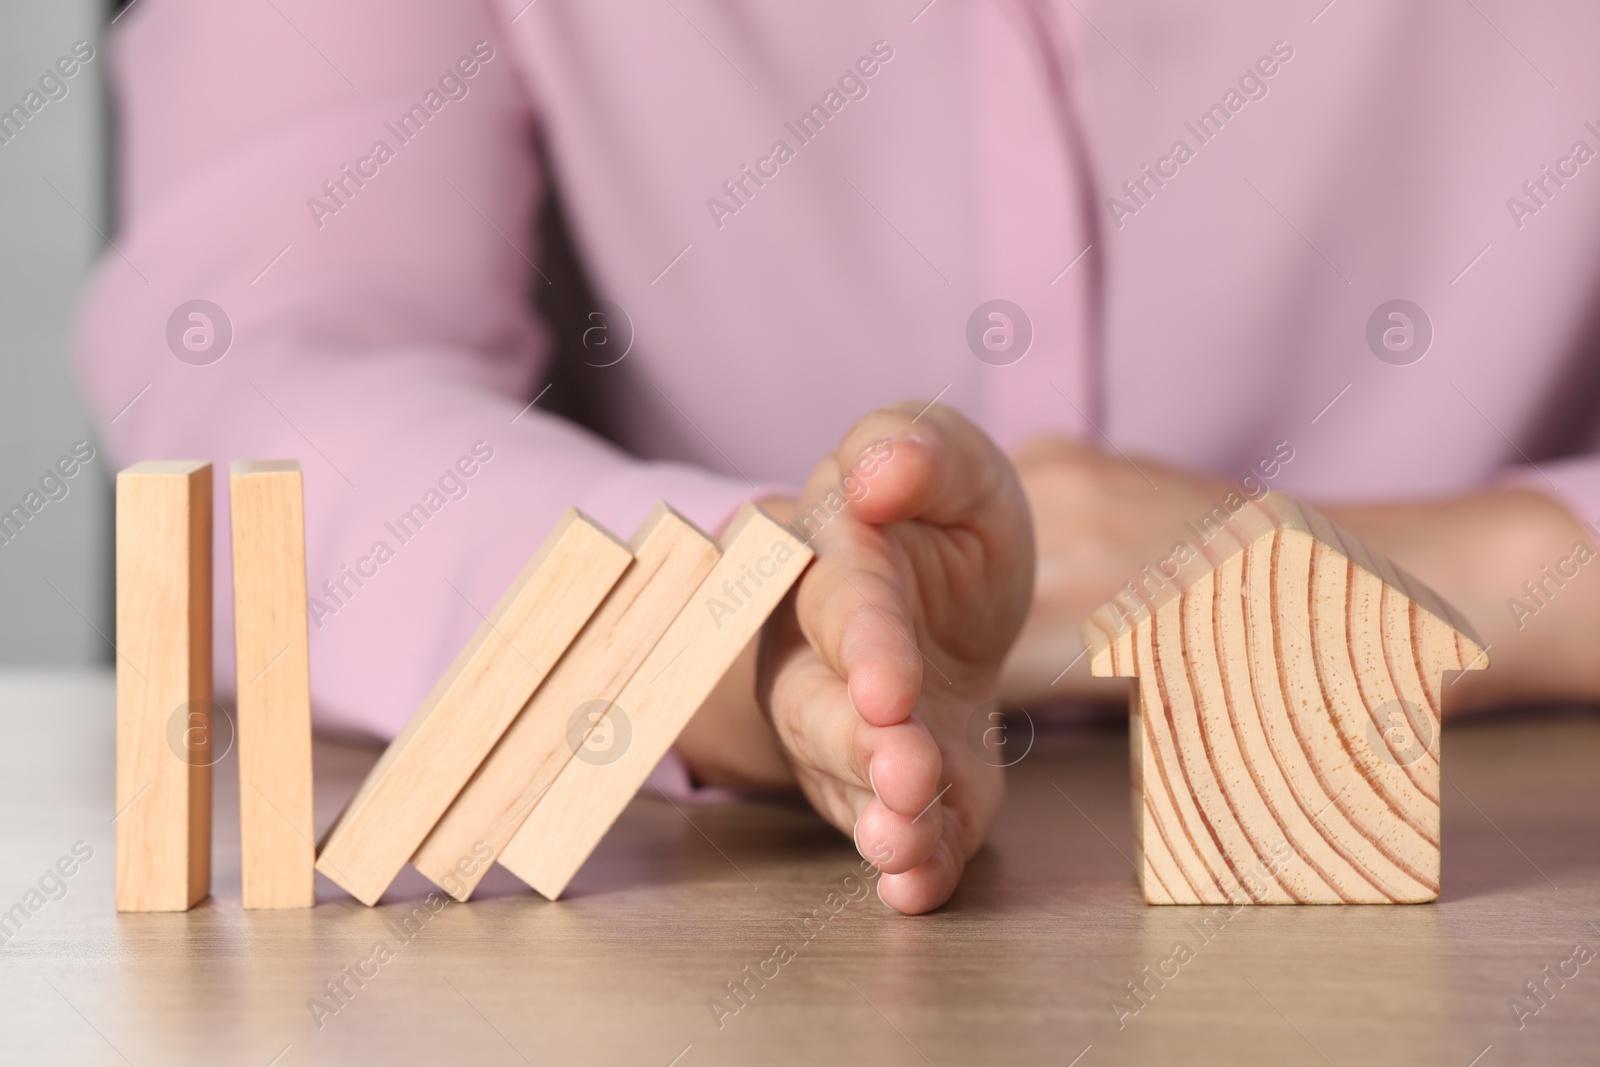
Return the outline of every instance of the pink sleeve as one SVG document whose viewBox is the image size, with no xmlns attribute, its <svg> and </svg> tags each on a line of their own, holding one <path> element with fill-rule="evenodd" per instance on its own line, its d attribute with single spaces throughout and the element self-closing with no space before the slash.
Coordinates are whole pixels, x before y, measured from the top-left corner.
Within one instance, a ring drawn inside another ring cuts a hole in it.
<svg viewBox="0 0 1600 1067">
<path fill-rule="evenodd" d="M 398 731 L 564 509 L 575 504 L 624 537 L 660 497 L 712 531 L 754 490 L 747 483 L 676 464 L 642 462 L 575 426 L 527 405 L 547 367 L 548 335 L 532 313 L 534 216 L 545 191 L 534 150 L 536 117 L 497 15 L 473 2 L 213 3 L 206 0 L 143 0 L 119 22 L 112 50 L 118 96 L 119 226 L 81 311 L 76 361 L 116 464 L 148 458 L 206 458 L 216 463 L 216 664 L 219 693 L 233 689 L 233 660 L 226 465 L 234 457 L 297 457 L 305 469 L 313 699 L 321 726 L 387 737 Z M 174 314 L 194 299 L 220 307 L 232 334 L 223 352 L 224 324 Z"/>
</svg>

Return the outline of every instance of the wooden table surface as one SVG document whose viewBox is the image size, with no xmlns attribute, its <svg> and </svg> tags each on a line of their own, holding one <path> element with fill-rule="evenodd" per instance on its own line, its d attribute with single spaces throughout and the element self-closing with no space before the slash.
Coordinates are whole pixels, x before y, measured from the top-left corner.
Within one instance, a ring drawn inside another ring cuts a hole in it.
<svg viewBox="0 0 1600 1067">
<path fill-rule="evenodd" d="M 851 846 L 798 804 L 675 805 L 655 796 L 637 799 L 559 903 L 545 903 L 496 870 L 473 903 L 421 910 L 408 935 L 398 925 L 430 888 L 409 869 L 378 909 L 365 909 L 323 881 L 313 910 L 243 913 L 238 898 L 236 777 L 231 753 L 218 767 L 213 897 L 188 914 L 118 915 L 113 909 L 113 692 L 108 675 L 0 675 L 0 708 L 9 742 L 0 751 L 0 910 L 22 904 L 23 919 L 0 946 L 0 1063 L 279 1065 L 334 1063 L 706 1065 L 774 1063 L 965 1064 L 1435 1064 L 1454 1067 L 1600 1062 L 1600 959 L 1572 963 L 1576 945 L 1600 945 L 1600 719 L 1585 713 L 1451 725 L 1444 739 L 1444 894 L 1436 906 L 1243 908 L 1198 930 L 1210 909 L 1144 907 L 1131 880 L 1126 733 L 1112 729 L 1041 730 L 1032 751 L 1013 768 L 1007 808 L 953 903 L 916 920 L 893 915 L 848 877 L 859 871 Z M 318 742 L 318 823 L 325 828 L 377 753 L 363 748 Z M 745 978 L 744 966 L 771 975 L 734 1014 L 725 983 Z M 1135 1014 L 1125 986 L 1148 968 L 1169 974 Z M 1546 982 L 1546 1003 L 1518 1021 L 1509 1004 L 1531 980 Z M 66 880 L 46 875 L 74 846 L 93 855 Z M 327 998 L 324 984 L 345 979 L 344 1003 Z M 817 908 L 810 939 L 798 924 Z M 358 986 L 344 967 L 372 975 Z"/>
</svg>

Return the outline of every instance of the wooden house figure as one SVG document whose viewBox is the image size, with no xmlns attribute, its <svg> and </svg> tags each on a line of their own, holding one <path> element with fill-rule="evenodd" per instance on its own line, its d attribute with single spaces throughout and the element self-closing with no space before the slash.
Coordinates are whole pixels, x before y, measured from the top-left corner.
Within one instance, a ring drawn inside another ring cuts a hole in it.
<svg viewBox="0 0 1600 1067">
<path fill-rule="evenodd" d="M 1135 863 L 1144 897 L 1151 904 L 1428 902 L 1438 896 L 1440 864 L 1440 710 L 1447 672 L 1486 668 L 1487 652 L 1464 617 L 1436 594 L 1312 509 L 1274 492 L 1258 501 L 1215 509 L 1159 568 L 1150 568 L 1083 624 L 1092 674 L 1134 678 L 1130 720 Z"/>
</svg>

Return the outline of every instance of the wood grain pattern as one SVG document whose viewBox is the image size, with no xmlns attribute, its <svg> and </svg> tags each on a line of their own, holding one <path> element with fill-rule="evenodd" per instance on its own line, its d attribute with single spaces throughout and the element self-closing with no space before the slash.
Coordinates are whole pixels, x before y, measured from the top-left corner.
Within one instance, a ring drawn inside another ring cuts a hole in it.
<svg viewBox="0 0 1600 1067">
<path fill-rule="evenodd" d="M 631 562 L 627 547 L 575 510 L 568 511 L 488 616 L 399 736 L 393 741 L 326 836 L 316 868 L 367 905 L 375 904 L 503 733 Z"/>
<path fill-rule="evenodd" d="M 311 907 L 314 903 L 314 816 L 303 487 L 300 463 L 289 461 L 236 461 L 230 465 L 230 512 L 236 663 L 236 719 L 240 782 L 242 905 L 246 908 Z"/>
<path fill-rule="evenodd" d="M 236 760 L 216 766 L 215 902 L 177 916 L 113 913 L 109 785 L 101 758 L 114 744 L 113 686 L 106 671 L 0 671 L 0 708 L 17 709 L 0 752 L 0 883 L 9 909 L 54 858 L 67 857 L 67 893 L 18 926 L 0 921 L 0 970 L 12 999 L 0 1060 L 25 1064 L 122 1064 L 106 1037 L 137 1066 L 265 1064 L 292 1042 L 274 1067 L 404 1064 L 538 1064 L 633 1064 L 663 1067 L 692 1043 L 675 1067 L 840 1063 L 866 1057 L 885 1067 L 973 1065 L 1071 1064 L 1081 1067 L 1328 1067 L 1465 1067 L 1491 1044 L 1476 1066 L 1590 1064 L 1600 1020 L 1592 963 L 1564 987 L 1546 978 L 1580 941 L 1600 949 L 1591 925 L 1600 909 L 1600 715 L 1578 709 L 1452 718 L 1442 816 L 1448 836 L 1441 901 L 1421 908 L 1163 908 L 1146 906 L 1130 879 L 1127 739 L 1123 732 L 1050 723 L 1026 757 L 1007 770 L 1006 803 L 948 907 L 908 921 L 866 894 L 832 914 L 861 868 L 853 844 L 802 803 L 747 797 L 677 809 L 648 789 L 631 803 L 568 889 L 570 900 L 553 907 L 496 869 L 463 907 L 408 870 L 373 911 L 318 880 L 325 907 L 242 913 L 238 901 Z M 368 746 L 317 738 L 319 826 L 332 819 L 379 754 Z M 706 1005 L 746 982 L 782 942 L 797 954 L 720 1027 Z M 1507 998 L 1540 1006 L 1524 989 L 1526 981 L 1549 982 L 1545 1007 L 1520 1030 Z M 400 927 L 431 892 L 441 908 L 414 937 Z M 1196 956 L 1174 976 L 1169 960 L 1181 940 Z M 395 953 L 380 969 L 364 962 L 380 940 Z M 307 1008 L 310 997 L 338 1012 L 318 1025 Z M 1148 986 L 1142 1011 L 1126 983 Z M 1139 1011 L 1119 1021 L 1111 1002 Z M 219 1055 L 219 1033 L 238 1055 Z"/>
<path fill-rule="evenodd" d="M 213 741 L 211 589 L 212 571 L 212 468 L 208 462 L 155 461 L 136 464 L 118 473 L 116 490 L 117 748 L 116 771 L 116 906 L 119 911 L 172 911 L 188 909 L 208 895 L 210 880 Z"/>
<path fill-rule="evenodd" d="M 1170 575 L 1127 588 L 1083 625 L 1094 675 L 1135 677 L 1130 720 L 1137 870 L 1148 903 L 1362 903 L 1431 901 L 1439 893 L 1439 736 L 1445 672 L 1486 668 L 1487 656 L 1466 620 L 1430 590 L 1314 511 L 1276 493 L 1244 507 Z"/>
<path fill-rule="evenodd" d="M 545 681 L 534 694 L 412 858 L 413 866 L 459 901 L 467 900 L 523 821 L 587 735 L 569 736 L 578 709 L 593 706 L 600 714 L 618 695 L 716 562 L 719 552 L 713 541 L 664 504 L 658 504 L 631 541 L 634 561 Z"/>
<path fill-rule="evenodd" d="M 810 562 L 813 552 L 789 529 L 752 505 L 745 505 L 721 538 L 723 555 L 620 694 L 607 718 L 615 748 L 603 757 L 569 761 L 505 847 L 500 862 L 544 896 L 556 899 L 730 666 Z"/>
</svg>

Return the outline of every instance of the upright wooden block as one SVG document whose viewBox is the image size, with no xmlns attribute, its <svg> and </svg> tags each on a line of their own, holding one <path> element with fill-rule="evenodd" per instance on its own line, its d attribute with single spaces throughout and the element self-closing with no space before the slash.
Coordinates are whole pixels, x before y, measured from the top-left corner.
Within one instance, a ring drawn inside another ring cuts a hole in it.
<svg viewBox="0 0 1600 1067">
<path fill-rule="evenodd" d="M 374 905 L 619 578 L 632 559 L 626 547 L 578 512 L 569 511 L 522 571 L 398 737 L 390 745 L 325 838 L 315 867 L 363 902 Z"/>
<path fill-rule="evenodd" d="M 212 729 L 212 620 L 211 603 L 212 467 L 204 462 L 155 461 L 136 464 L 118 473 L 116 491 L 116 643 L 117 649 L 116 906 L 119 911 L 176 911 L 190 908 L 208 895 L 210 872 Z"/>
<path fill-rule="evenodd" d="M 583 745 L 593 715 L 603 715 L 717 561 L 717 545 L 675 512 L 661 503 L 637 531 L 632 542 L 635 561 L 521 712 L 414 856 L 412 865 L 458 900 L 467 900 L 491 865 L 487 857 L 497 856 L 551 783 Z"/>
<path fill-rule="evenodd" d="M 626 685 L 606 716 L 605 728 L 615 731 L 612 752 L 606 760 L 568 762 L 500 854 L 501 863 L 547 898 L 557 898 L 729 667 L 804 570 L 814 553 L 790 529 L 748 504 L 723 534 L 721 558 Z"/>
<path fill-rule="evenodd" d="M 230 465 L 230 499 L 237 694 L 237 745 L 239 757 L 242 879 L 242 904 L 246 909 L 313 906 L 315 854 L 303 490 L 300 464 L 291 461 L 236 461 Z"/>
<path fill-rule="evenodd" d="M 1147 903 L 1367 903 L 1432 901 L 1440 891 L 1439 739 L 1444 672 L 1486 668 L 1487 655 L 1466 619 L 1433 592 L 1315 511 L 1277 493 L 1235 510 L 1223 509 L 1200 528 L 1203 542 L 1175 554 L 1176 574 L 1146 577 L 1095 612 L 1082 628 L 1093 675 L 1135 677 L 1131 718 L 1136 864 Z"/>
</svg>

